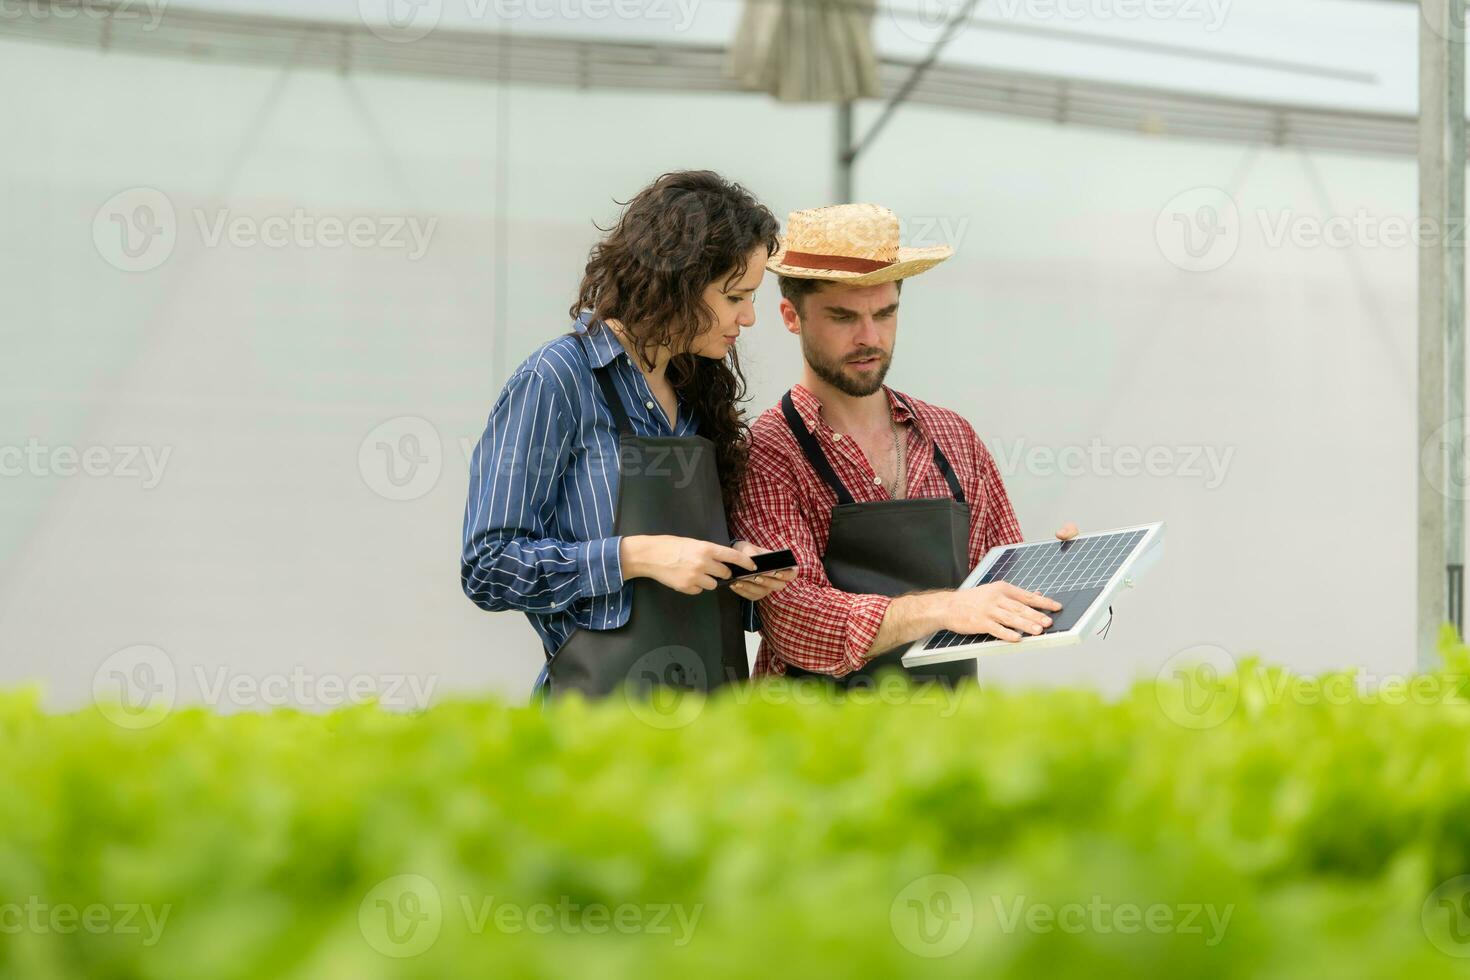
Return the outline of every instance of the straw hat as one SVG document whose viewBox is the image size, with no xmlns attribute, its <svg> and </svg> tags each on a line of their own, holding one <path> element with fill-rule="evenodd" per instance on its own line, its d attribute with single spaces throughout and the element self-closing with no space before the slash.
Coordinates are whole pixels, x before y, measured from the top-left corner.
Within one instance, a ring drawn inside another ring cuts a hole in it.
<svg viewBox="0 0 1470 980">
<path fill-rule="evenodd" d="M 788 217 L 786 235 L 779 249 L 767 262 L 767 269 L 782 276 L 828 280 L 854 286 L 871 285 L 904 279 L 928 270 L 951 256 L 954 250 L 947 246 L 919 248 L 901 247 L 899 218 L 890 210 L 874 204 L 854 203 L 791 212 Z"/>
</svg>

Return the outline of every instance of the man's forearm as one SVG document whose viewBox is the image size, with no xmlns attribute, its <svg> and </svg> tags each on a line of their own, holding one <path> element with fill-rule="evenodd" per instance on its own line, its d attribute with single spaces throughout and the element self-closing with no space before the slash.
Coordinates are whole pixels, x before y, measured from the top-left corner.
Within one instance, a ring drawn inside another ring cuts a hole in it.
<svg viewBox="0 0 1470 980">
<path fill-rule="evenodd" d="M 867 654 L 869 658 L 914 641 L 944 627 L 945 616 L 954 594 L 951 589 L 908 594 L 895 598 L 889 605 L 879 629 Z"/>
</svg>

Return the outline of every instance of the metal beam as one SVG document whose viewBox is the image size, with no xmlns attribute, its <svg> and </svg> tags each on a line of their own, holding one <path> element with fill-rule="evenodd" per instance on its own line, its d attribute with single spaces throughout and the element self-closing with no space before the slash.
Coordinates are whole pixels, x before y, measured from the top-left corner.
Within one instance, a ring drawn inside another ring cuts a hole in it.
<svg viewBox="0 0 1470 980">
<path fill-rule="evenodd" d="M 61 17 L 42 2 L 14 5 L 14 17 L 0 16 L 0 41 L 36 41 L 217 64 L 295 64 L 298 69 L 377 74 L 398 74 L 503 84 L 685 93 L 742 91 L 724 69 L 729 53 L 722 47 L 503 34 L 442 28 L 411 44 L 385 41 L 360 24 L 221 14 L 171 7 L 155 27 L 147 18 Z M 959 112 L 996 115 L 1161 137 L 1408 157 L 1416 152 L 1416 120 L 1412 114 L 1327 109 L 1310 105 L 1223 97 L 937 62 L 916 77 L 921 61 L 885 57 L 879 65 L 885 100 L 908 88 L 907 101 Z M 89 10 L 103 9 L 111 0 L 89 0 Z"/>
<path fill-rule="evenodd" d="M 852 144 L 854 106 L 852 101 L 844 101 L 836 105 L 836 154 L 834 184 L 834 204 L 852 203 L 853 187 L 853 157 L 848 151 Z"/>
<path fill-rule="evenodd" d="M 1419 39 L 1420 104 L 1419 109 L 1419 217 L 1435 230 L 1419 252 L 1418 355 L 1418 463 L 1417 656 L 1421 669 L 1438 665 L 1437 642 L 1442 625 L 1461 610 L 1465 487 L 1460 477 L 1463 450 L 1465 271 L 1463 236 L 1465 213 L 1465 40 L 1462 0 L 1422 0 Z"/>
</svg>

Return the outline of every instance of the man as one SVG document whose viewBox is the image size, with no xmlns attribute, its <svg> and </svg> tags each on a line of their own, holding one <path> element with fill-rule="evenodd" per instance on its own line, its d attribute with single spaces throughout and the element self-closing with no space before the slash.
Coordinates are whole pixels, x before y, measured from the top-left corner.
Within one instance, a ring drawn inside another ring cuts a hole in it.
<svg viewBox="0 0 1470 980">
<path fill-rule="evenodd" d="M 956 592 L 956 588 L 990 548 L 1023 540 L 995 462 L 970 425 L 958 415 L 883 386 L 894 353 L 902 281 L 938 265 L 952 254 L 951 248 L 900 248 L 897 216 L 873 204 L 850 204 L 791 213 L 785 240 L 766 266 L 779 276 L 782 322 L 802 342 L 803 379 L 754 423 L 746 478 L 732 522 L 737 535 L 765 548 L 791 548 L 798 558 L 798 576 L 787 588 L 758 602 L 763 636 L 755 674 L 822 675 L 847 688 L 871 683 L 878 669 L 896 665 L 905 646 L 940 628 L 1015 641 L 1046 629 L 1059 603 L 1002 582 Z M 976 676 L 976 662 L 971 659 L 908 671 L 912 677 L 951 685 Z M 1056 534 L 1065 541 L 1078 533 L 1070 522 Z"/>
</svg>

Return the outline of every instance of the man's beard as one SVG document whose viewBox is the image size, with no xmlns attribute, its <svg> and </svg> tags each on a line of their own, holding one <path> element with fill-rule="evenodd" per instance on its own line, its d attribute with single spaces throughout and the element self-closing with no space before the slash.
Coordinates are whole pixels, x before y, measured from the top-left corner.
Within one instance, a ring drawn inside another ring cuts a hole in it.
<svg viewBox="0 0 1470 980">
<path fill-rule="evenodd" d="M 803 333 L 801 340 L 804 358 L 816 376 L 842 393 L 854 397 L 865 397 L 873 394 L 881 388 L 891 363 L 891 354 L 877 347 L 869 347 L 836 360 L 825 359 L 811 347 Z M 864 378 L 855 378 L 845 373 L 843 369 L 849 361 L 863 359 L 874 356 L 880 357 L 880 363 L 871 376 Z"/>
</svg>

